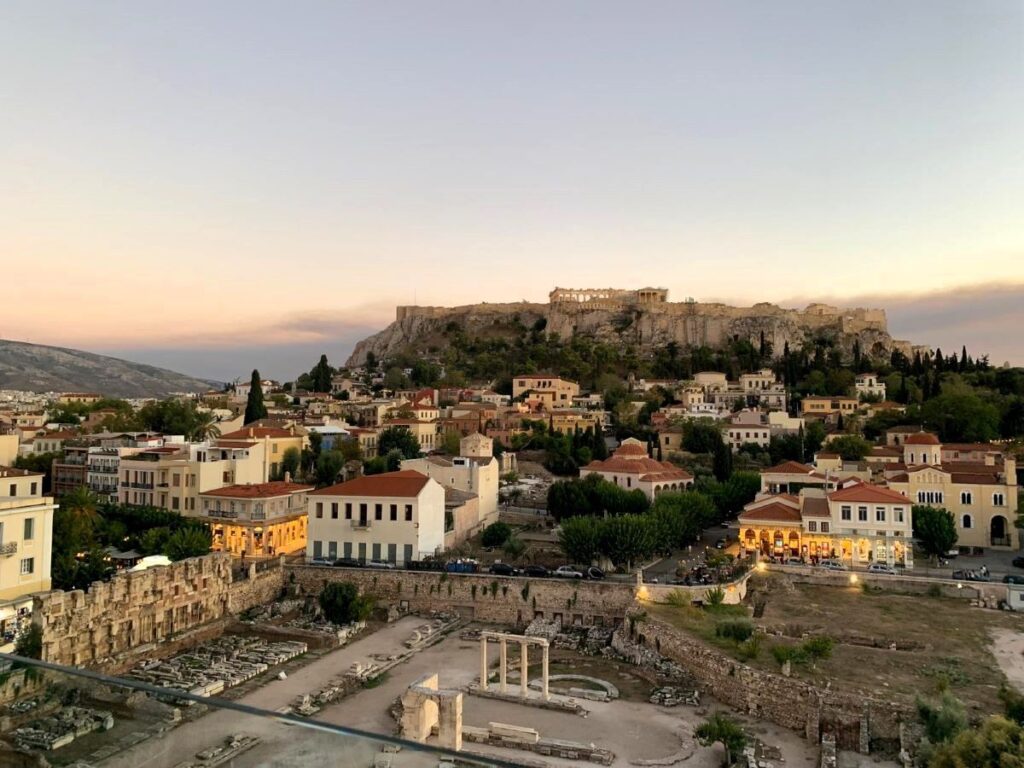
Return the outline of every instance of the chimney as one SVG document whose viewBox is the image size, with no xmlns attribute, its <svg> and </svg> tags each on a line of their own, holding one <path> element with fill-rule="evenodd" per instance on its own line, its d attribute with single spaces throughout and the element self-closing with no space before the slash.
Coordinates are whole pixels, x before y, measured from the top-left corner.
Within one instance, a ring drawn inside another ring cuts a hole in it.
<svg viewBox="0 0 1024 768">
<path fill-rule="evenodd" d="M 291 473 L 287 470 L 284 474 L 284 478 L 283 478 L 285 483 L 291 483 Z"/>
</svg>

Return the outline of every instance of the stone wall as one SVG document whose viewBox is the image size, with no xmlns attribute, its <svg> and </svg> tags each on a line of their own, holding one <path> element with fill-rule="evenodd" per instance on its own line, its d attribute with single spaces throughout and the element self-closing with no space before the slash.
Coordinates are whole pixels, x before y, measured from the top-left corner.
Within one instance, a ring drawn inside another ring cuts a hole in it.
<svg viewBox="0 0 1024 768">
<path fill-rule="evenodd" d="M 230 556 L 221 552 L 135 573 L 120 574 L 108 582 L 94 582 L 88 593 L 78 590 L 68 592 L 52 591 L 35 596 L 33 603 L 33 621 L 41 626 L 43 634 L 43 660 L 73 666 L 109 666 L 210 624 L 223 620 L 229 613 L 231 578 Z"/>
<path fill-rule="evenodd" d="M 228 612 L 233 615 L 239 614 L 253 607 L 267 604 L 280 597 L 286 581 L 287 576 L 284 566 L 285 559 L 283 555 L 275 566 L 259 572 L 255 564 L 250 565 L 246 574 L 245 578 L 239 578 L 237 572 L 229 588 Z"/>
<path fill-rule="evenodd" d="M 287 567 L 288 573 L 295 573 L 296 583 L 308 594 L 317 594 L 328 581 L 348 581 L 356 584 L 362 592 L 373 594 L 382 603 L 408 611 L 428 613 L 432 611 L 456 612 L 467 618 L 522 627 L 537 617 L 560 620 L 567 625 L 611 625 L 621 622 L 635 600 L 635 586 L 629 583 L 498 577 L 490 575 L 449 574 L 433 572 L 417 572 L 299 565 Z"/>
<path fill-rule="evenodd" d="M 957 581 L 924 577 L 914 577 L 910 571 L 907 576 L 895 576 L 858 572 L 854 575 L 857 584 L 890 592 L 913 595 L 924 595 L 935 594 L 942 597 L 972 600 L 978 600 L 992 608 L 997 607 L 1000 601 L 1008 601 L 1008 585 L 998 582 L 987 582 Z M 795 583 L 837 587 L 850 587 L 851 573 L 799 566 L 765 564 L 769 571 L 783 573 Z"/>
<path fill-rule="evenodd" d="M 868 743 L 881 741 L 896 747 L 900 740 L 899 723 L 914 714 L 893 702 L 870 699 L 856 693 L 846 693 L 830 688 L 818 688 L 803 680 L 752 668 L 659 620 L 645 616 L 628 622 L 630 638 L 643 647 L 652 649 L 675 662 L 692 675 L 702 691 L 739 710 L 802 733 L 813 743 L 817 743 L 823 731 L 834 734 L 840 748 L 867 752 Z M 615 635 L 615 647 L 626 656 L 630 655 L 629 640 L 620 632 Z"/>
</svg>

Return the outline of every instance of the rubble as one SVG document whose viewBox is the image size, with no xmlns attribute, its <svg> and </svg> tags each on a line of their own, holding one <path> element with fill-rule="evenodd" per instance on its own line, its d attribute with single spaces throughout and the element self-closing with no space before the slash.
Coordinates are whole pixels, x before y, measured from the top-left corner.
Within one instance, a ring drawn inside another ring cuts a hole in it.
<svg viewBox="0 0 1024 768">
<path fill-rule="evenodd" d="M 688 689 L 672 686 L 664 686 L 655 689 L 652 693 L 649 698 L 650 703 L 666 707 L 674 707 L 683 704 L 696 707 L 700 705 L 700 695 L 699 691 L 692 689 Z"/>
<path fill-rule="evenodd" d="M 47 717 L 33 721 L 22 727 L 15 729 L 11 735 L 15 744 L 21 749 L 51 751 L 65 746 L 80 737 L 97 730 L 107 731 L 114 727 L 114 716 L 107 711 L 75 706 L 68 706 Z"/>
<path fill-rule="evenodd" d="M 201 696 L 211 696 L 251 679 L 273 667 L 306 653 L 307 645 L 299 641 L 268 642 L 259 638 L 225 635 L 189 651 L 165 660 L 143 662 L 132 669 L 126 677 L 174 690 L 178 690 Z"/>
</svg>

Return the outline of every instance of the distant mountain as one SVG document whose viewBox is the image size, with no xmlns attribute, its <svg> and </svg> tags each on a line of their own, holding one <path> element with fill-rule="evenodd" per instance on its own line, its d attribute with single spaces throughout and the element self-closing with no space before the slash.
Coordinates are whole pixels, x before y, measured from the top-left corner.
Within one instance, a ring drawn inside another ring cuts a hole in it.
<svg viewBox="0 0 1024 768">
<path fill-rule="evenodd" d="M 0 388 L 41 392 L 84 391 L 119 397 L 158 397 L 173 393 L 206 391 L 215 383 L 156 367 L 77 350 L 0 339 Z"/>
</svg>

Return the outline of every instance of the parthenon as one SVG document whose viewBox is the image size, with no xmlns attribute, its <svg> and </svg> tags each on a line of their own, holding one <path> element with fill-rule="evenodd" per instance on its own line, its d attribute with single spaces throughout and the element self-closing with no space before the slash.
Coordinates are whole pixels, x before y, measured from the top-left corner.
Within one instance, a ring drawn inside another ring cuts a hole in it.
<svg viewBox="0 0 1024 768">
<path fill-rule="evenodd" d="M 635 290 L 627 290 L 611 288 L 601 289 L 556 288 L 549 293 L 549 304 L 576 304 L 584 308 L 603 309 L 614 309 L 637 305 L 644 305 L 664 303 L 668 302 L 668 289 L 648 287 Z"/>
</svg>

